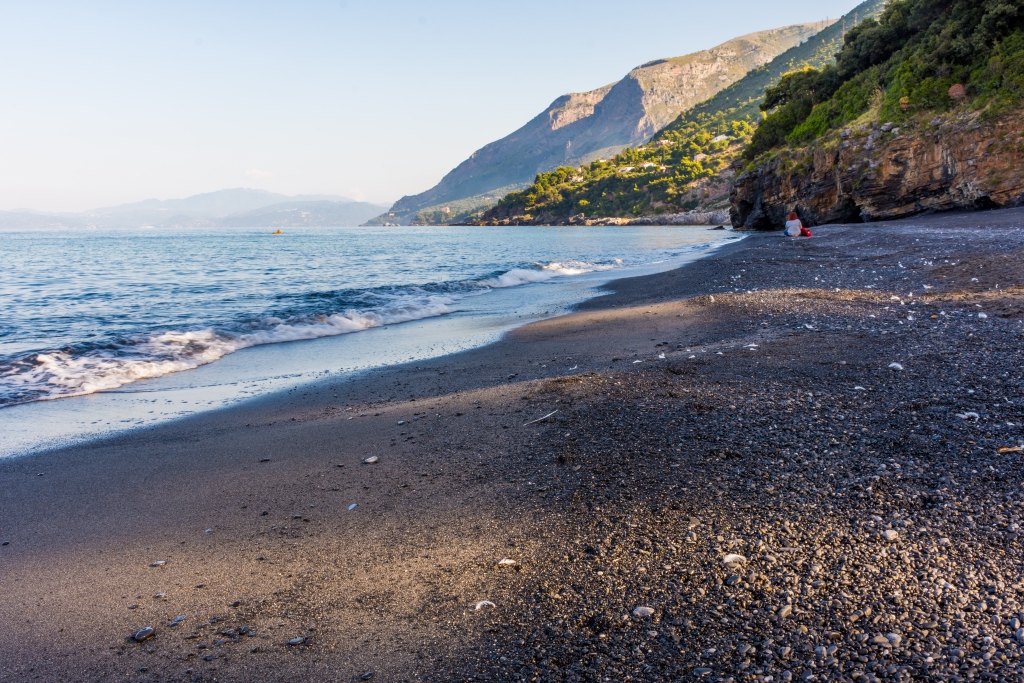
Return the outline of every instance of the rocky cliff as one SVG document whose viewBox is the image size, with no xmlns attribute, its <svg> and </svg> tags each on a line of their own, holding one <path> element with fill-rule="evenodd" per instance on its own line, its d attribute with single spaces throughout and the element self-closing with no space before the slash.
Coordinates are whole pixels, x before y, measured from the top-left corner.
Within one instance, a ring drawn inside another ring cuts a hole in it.
<svg viewBox="0 0 1024 683">
<path fill-rule="evenodd" d="M 1024 112 L 1017 111 L 988 122 L 978 113 L 964 113 L 901 126 L 869 124 L 844 129 L 806 148 L 784 151 L 736 178 L 731 195 L 731 217 L 734 228 L 751 230 L 781 228 L 788 213 L 795 210 L 805 224 L 872 221 L 898 218 L 925 212 L 1018 206 L 1024 205 Z"/>
<path fill-rule="evenodd" d="M 492 204 L 507 192 L 528 185 L 538 173 L 549 171 L 561 165 L 576 165 L 603 157 L 611 157 L 629 145 L 640 143 L 677 118 L 680 113 L 705 100 L 787 50 L 809 38 L 823 27 L 820 23 L 808 23 L 759 32 L 733 39 L 714 48 L 681 57 L 657 60 L 636 68 L 619 82 L 591 91 L 560 96 L 543 112 L 513 134 L 483 147 L 443 178 L 438 185 L 422 194 L 401 198 L 381 220 L 409 222 L 421 211 L 469 200 L 467 205 Z"/>
</svg>

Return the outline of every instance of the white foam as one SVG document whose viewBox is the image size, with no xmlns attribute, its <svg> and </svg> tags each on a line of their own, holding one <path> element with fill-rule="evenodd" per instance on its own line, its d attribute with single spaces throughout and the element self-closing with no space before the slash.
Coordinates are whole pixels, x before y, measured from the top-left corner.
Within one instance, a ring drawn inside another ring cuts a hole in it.
<svg viewBox="0 0 1024 683">
<path fill-rule="evenodd" d="M 461 297 L 495 288 L 506 288 L 611 269 L 622 262 L 616 259 L 616 265 L 600 265 L 577 261 L 555 262 L 533 268 L 512 269 L 498 276 L 474 283 L 478 289 L 444 296 L 406 295 L 397 297 L 376 309 L 347 311 L 296 321 L 266 318 L 250 325 L 251 331 L 222 332 L 211 329 L 162 332 L 116 350 L 96 350 L 77 355 L 62 351 L 37 354 L 31 367 L 21 363 L 7 369 L 0 380 L 3 384 L 31 400 L 40 400 L 79 396 L 118 388 L 134 382 L 192 369 L 214 362 L 241 349 L 262 345 L 314 339 L 358 332 L 371 328 L 451 314 Z"/>
<path fill-rule="evenodd" d="M 546 281 L 558 277 L 579 275 L 591 272 L 609 270 L 615 266 L 609 265 L 600 265 L 576 261 L 563 263 L 555 262 L 542 266 L 537 269 L 513 269 L 501 275 L 484 281 L 484 285 L 495 288 L 503 288 Z M 617 260 L 619 264 L 622 260 Z"/>
</svg>

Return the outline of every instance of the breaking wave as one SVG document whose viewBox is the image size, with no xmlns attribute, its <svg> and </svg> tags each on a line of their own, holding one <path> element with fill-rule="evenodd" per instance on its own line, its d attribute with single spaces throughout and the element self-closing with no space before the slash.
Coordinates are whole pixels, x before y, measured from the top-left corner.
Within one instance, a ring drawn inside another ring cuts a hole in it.
<svg viewBox="0 0 1024 683">
<path fill-rule="evenodd" d="M 159 330 L 98 342 L 80 343 L 60 349 L 40 351 L 13 358 L 0 358 L 0 407 L 33 401 L 84 395 L 118 388 L 137 381 L 201 367 L 242 349 L 262 345 L 329 337 L 454 313 L 461 299 L 495 289 L 513 287 L 615 268 L 623 263 L 617 259 L 601 265 L 579 261 L 559 262 L 516 268 L 478 279 L 404 287 L 389 287 L 359 291 L 311 292 L 280 297 L 286 308 L 260 318 L 226 322 L 222 326 L 188 330 Z"/>
</svg>

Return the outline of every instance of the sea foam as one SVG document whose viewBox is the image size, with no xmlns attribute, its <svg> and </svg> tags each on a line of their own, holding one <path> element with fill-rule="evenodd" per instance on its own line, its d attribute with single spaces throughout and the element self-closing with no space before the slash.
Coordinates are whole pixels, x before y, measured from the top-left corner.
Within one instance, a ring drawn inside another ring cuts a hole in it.
<svg viewBox="0 0 1024 683">
<path fill-rule="evenodd" d="M 0 406 L 27 402 L 84 395 L 118 388 L 134 382 L 192 369 L 211 363 L 239 350 L 256 346 L 337 336 L 379 327 L 451 314 L 464 297 L 485 293 L 489 290 L 539 283 L 554 279 L 614 268 L 622 263 L 616 260 L 608 264 L 596 264 L 580 261 L 553 262 L 529 268 L 515 268 L 487 278 L 443 284 L 445 295 L 432 294 L 423 287 L 394 288 L 388 293 L 372 292 L 350 297 L 368 306 L 315 315 L 269 316 L 241 324 L 226 323 L 221 329 L 167 330 L 78 350 L 48 350 L 0 364 Z"/>
</svg>

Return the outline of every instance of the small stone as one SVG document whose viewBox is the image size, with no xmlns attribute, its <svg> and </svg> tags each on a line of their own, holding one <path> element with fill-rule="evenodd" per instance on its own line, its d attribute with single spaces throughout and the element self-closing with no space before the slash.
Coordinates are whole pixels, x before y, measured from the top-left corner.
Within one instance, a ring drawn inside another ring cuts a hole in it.
<svg viewBox="0 0 1024 683">
<path fill-rule="evenodd" d="M 379 459 L 378 456 L 372 456 L 367 458 L 362 461 L 365 464 L 372 464 L 378 462 Z"/>
<path fill-rule="evenodd" d="M 155 561 L 148 566 L 153 567 L 158 567 L 162 566 L 166 564 L 166 561 L 162 560 L 158 561 Z"/>
<path fill-rule="evenodd" d="M 498 566 L 514 566 L 518 563 L 514 560 L 505 558 L 498 562 Z"/>
<path fill-rule="evenodd" d="M 902 636 L 897 633 L 890 633 L 886 635 L 888 641 L 894 648 L 898 648 L 902 641 Z"/>
<path fill-rule="evenodd" d="M 745 557 L 741 555 L 737 554 L 728 554 L 723 557 L 723 563 L 728 565 L 733 564 L 745 563 L 747 561 Z"/>
<path fill-rule="evenodd" d="M 633 615 L 638 618 L 645 618 L 649 617 L 654 614 L 654 609 L 648 606 L 639 606 L 633 610 Z"/>
<path fill-rule="evenodd" d="M 270 460 L 270 458 L 263 458 L 259 461 L 262 463 L 265 462 L 269 462 Z"/>
<path fill-rule="evenodd" d="M 348 507 L 348 511 L 352 511 L 357 508 L 357 504 L 353 503 Z"/>
<path fill-rule="evenodd" d="M 698 667 L 693 670 L 694 675 L 702 677 L 708 675 L 712 673 L 712 669 L 705 667 Z"/>
<path fill-rule="evenodd" d="M 887 367 L 890 369 L 897 371 L 901 371 L 905 368 L 899 363 L 893 362 Z"/>
<path fill-rule="evenodd" d="M 360 676 L 360 680 L 368 680 L 374 677 L 374 671 L 368 671 L 366 672 Z"/>
<path fill-rule="evenodd" d="M 158 600 L 163 599 L 166 597 L 166 593 L 158 593 L 153 596 L 153 600 Z"/>
<path fill-rule="evenodd" d="M 792 605 L 786 604 L 779 608 L 777 614 L 780 619 L 788 618 L 792 613 Z"/>
<path fill-rule="evenodd" d="M 5 546 L 9 545 L 9 541 L 2 541 L 4 542 L 0 542 L 0 546 Z"/>
<path fill-rule="evenodd" d="M 294 646 L 299 645 L 305 642 L 305 637 L 298 637 L 288 641 L 287 645 Z"/>
<path fill-rule="evenodd" d="M 882 534 L 883 538 L 887 541 L 892 542 L 897 541 L 899 537 L 898 532 L 892 529 L 886 529 Z"/>
<path fill-rule="evenodd" d="M 136 642 L 142 642 L 154 636 L 156 631 L 151 627 L 147 626 L 136 632 L 133 637 Z"/>
<path fill-rule="evenodd" d="M 236 601 L 229 603 L 229 607 L 238 608 L 241 604 L 241 602 L 236 600 Z"/>
</svg>

